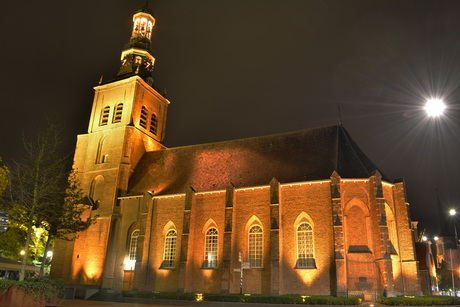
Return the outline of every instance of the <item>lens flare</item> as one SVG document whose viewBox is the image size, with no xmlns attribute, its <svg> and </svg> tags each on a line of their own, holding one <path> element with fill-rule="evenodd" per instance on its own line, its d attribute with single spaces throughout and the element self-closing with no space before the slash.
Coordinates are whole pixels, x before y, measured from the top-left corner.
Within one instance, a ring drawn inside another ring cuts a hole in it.
<svg viewBox="0 0 460 307">
<path fill-rule="evenodd" d="M 434 117 L 442 115 L 446 107 L 442 100 L 440 99 L 429 99 L 427 102 L 426 106 L 425 104 L 425 109 L 428 115 L 430 116 L 434 116 Z"/>
</svg>

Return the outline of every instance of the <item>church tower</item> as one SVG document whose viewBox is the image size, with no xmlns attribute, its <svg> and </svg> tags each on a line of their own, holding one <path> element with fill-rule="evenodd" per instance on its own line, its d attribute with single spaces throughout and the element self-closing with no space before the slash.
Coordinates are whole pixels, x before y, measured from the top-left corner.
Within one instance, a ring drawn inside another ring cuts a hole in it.
<svg viewBox="0 0 460 307">
<path fill-rule="evenodd" d="M 110 259 L 111 251 L 114 247 L 122 213 L 117 198 L 126 194 L 129 178 L 144 152 L 166 149 L 162 144 L 164 137 L 168 100 L 153 88 L 152 72 L 155 58 L 150 54 L 151 36 L 155 21 L 152 11 L 146 6 L 133 14 L 133 27 L 131 37 L 121 53 L 121 64 L 118 74 L 114 80 L 103 82 L 96 86 L 94 99 L 87 133 L 78 136 L 74 160 L 74 166 L 87 201 L 92 207 L 91 216 L 97 217 L 96 223 L 83 233 L 78 234 L 78 238 L 72 242 L 56 241 L 55 254 L 60 258 L 54 259 L 52 275 L 62 278 L 70 283 L 99 285 L 105 288 L 111 288 L 114 260 Z"/>
</svg>

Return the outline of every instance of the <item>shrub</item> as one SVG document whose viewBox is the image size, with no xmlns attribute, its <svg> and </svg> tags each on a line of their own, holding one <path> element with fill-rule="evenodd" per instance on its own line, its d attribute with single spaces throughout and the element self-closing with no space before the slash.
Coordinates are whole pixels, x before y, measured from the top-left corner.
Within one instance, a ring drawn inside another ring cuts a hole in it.
<svg viewBox="0 0 460 307">
<path fill-rule="evenodd" d="M 206 301 L 212 301 L 231 302 L 241 302 L 242 296 L 238 294 L 203 294 L 203 300 Z"/>
<path fill-rule="evenodd" d="M 195 300 L 195 294 L 193 293 L 186 293 L 164 292 L 145 291 L 141 291 L 135 292 L 131 291 L 129 292 L 123 292 L 123 296 L 128 297 L 150 298 L 155 299 L 181 300 Z"/>
<path fill-rule="evenodd" d="M 362 301 L 358 298 L 335 297 L 333 296 L 308 296 L 310 297 L 305 297 L 303 304 L 312 305 L 359 305 Z"/>
<path fill-rule="evenodd" d="M 301 296 L 297 295 L 251 295 L 249 296 L 243 296 L 242 300 L 243 302 L 252 303 L 262 303 L 283 304 L 294 304 L 303 302 Z"/>
<path fill-rule="evenodd" d="M 455 305 L 460 305 L 460 298 L 455 297 L 441 296 L 427 296 L 423 297 L 404 297 L 384 298 L 378 299 L 379 303 L 392 306 L 432 306 Z"/>
<path fill-rule="evenodd" d="M 66 288 L 66 284 L 61 280 L 45 280 L 42 279 L 38 280 L 33 280 L 25 281 L 21 282 L 12 280 L 0 280 L 0 295 L 5 295 L 11 287 L 22 290 L 24 292 L 29 294 L 34 301 L 39 301 L 44 300 L 48 302 L 53 301 L 56 297 L 62 300 L 65 296 Z"/>
<path fill-rule="evenodd" d="M 200 294 L 201 299 L 205 301 L 236 302 L 259 303 L 284 304 L 294 304 L 317 305 L 357 305 L 361 303 L 360 298 L 342 298 L 330 296 L 312 296 L 290 295 L 250 295 L 228 294 Z M 184 300 L 195 301 L 199 296 L 195 293 L 178 293 L 164 292 L 142 291 L 137 292 L 124 292 L 122 296 L 129 297 L 150 298 L 157 299 Z"/>
</svg>

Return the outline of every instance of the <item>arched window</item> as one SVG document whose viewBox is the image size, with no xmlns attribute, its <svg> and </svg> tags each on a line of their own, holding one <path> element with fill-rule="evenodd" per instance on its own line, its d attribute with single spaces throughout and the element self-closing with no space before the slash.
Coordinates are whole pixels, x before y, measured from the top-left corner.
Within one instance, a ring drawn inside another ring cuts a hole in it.
<svg viewBox="0 0 460 307">
<path fill-rule="evenodd" d="M 113 123 L 117 123 L 121 121 L 123 108 L 123 103 L 118 103 L 120 104 L 117 104 L 114 111 L 113 122 Z"/>
<path fill-rule="evenodd" d="M 144 128 L 145 129 L 147 128 L 148 112 L 147 108 L 144 105 L 141 109 L 140 120 L 139 122 L 140 126 Z"/>
<path fill-rule="evenodd" d="M 101 112 L 100 125 L 100 126 L 105 125 L 107 125 L 110 111 L 110 107 L 108 106 L 107 106 L 103 108 Z"/>
<path fill-rule="evenodd" d="M 129 251 L 129 260 L 132 261 L 136 261 L 137 248 L 137 244 L 140 230 L 136 230 L 132 233 L 131 237 Z"/>
<path fill-rule="evenodd" d="M 217 261 L 218 239 L 218 232 L 216 228 L 211 228 L 206 232 L 205 239 L 205 250 L 203 267 L 206 268 L 217 268 Z"/>
<path fill-rule="evenodd" d="M 100 204 L 104 197 L 104 187 L 105 189 L 104 177 L 101 175 L 97 175 L 93 180 L 90 187 L 89 197 L 91 198 L 94 204 L 92 209 L 95 210 L 99 209 Z"/>
<path fill-rule="evenodd" d="M 152 113 L 151 117 L 150 126 L 150 132 L 156 135 L 157 134 L 157 130 L 158 122 L 157 117 L 155 113 Z"/>
<path fill-rule="evenodd" d="M 315 268 L 314 248 L 313 241 L 313 229 L 309 223 L 304 222 L 299 225 L 297 229 L 297 251 L 298 257 L 297 261 L 296 268 Z"/>
<path fill-rule="evenodd" d="M 253 225 L 249 230 L 248 243 L 248 250 L 249 260 L 251 268 L 262 268 L 263 243 L 263 231 L 261 227 L 257 225 Z"/>
<path fill-rule="evenodd" d="M 149 40 L 151 39 L 151 35 L 153 26 L 153 23 L 150 21 L 148 21 L 146 36 Z"/>
<path fill-rule="evenodd" d="M 175 230 L 172 229 L 167 232 L 165 239 L 164 252 L 164 256 L 162 266 L 162 268 L 170 269 L 175 267 L 176 250 L 177 234 Z"/>
<path fill-rule="evenodd" d="M 107 148 L 108 150 L 107 146 L 104 146 L 105 143 L 106 145 L 107 135 L 103 135 L 99 141 L 98 148 L 97 150 L 95 163 L 106 163 L 107 161 L 108 159 Z M 107 158 L 104 158 L 104 156 L 107 156 Z M 106 161 L 104 161 L 105 159 Z"/>
</svg>

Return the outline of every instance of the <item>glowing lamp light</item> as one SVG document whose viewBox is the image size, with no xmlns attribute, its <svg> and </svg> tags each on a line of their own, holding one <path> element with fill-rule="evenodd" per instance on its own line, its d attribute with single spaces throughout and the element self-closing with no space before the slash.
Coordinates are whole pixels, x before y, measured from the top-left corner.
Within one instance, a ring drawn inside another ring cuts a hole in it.
<svg viewBox="0 0 460 307">
<path fill-rule="evenodd" d="M 129 260 L 125 262 L 126 268 L 128 270 L 134 270 L 135 264 L 136 261 L 134 260 Z"/>
<path fill-rule="evenodd" d="M 302 302 L 305 303 L 307 297 L 312 297 L 310 296 L 304 295 L 300 296 L 302 297 Z"/>
<path fill-rule="evenodd" d="M 434 239 L 436 241 L 440 238 L 437 236 L 435 236 Z"/>
<path fill-rule="evenodd" d="M 456 214 L 456 210 L 455 209 L 451 209 L 450 211 L 449 209 L 449 215 L 454 216 Z"/>
<path fill-rule="evenodd" d="M 425 106 L 425 110 L 429 116 L 436 117 L 442 115 L 446 107 L 442 100 L 440 99 L 429 99 L 426 104 Z"/>
<path fill-rule="evenodd" d="M 196 293 L 196 301 L 202 301 L 203 299 L 203 294 L 201 293 Z"/>
<path fill-rule="evenodd" d="M 52 257 L 53 253 L 52 251 L 48 251 L 47 253 L 47 257 Z"/>
<path fill-rule="evenodd" d="M 25 255 L 25 251 L 23 250 L 21 250 L 20 255 L 24 256 Z"/>
<path fill-rule="evenodd" d="M 425 236 L 423 236 L 422 239 L 423 241 L 427 241 L 429 239 Z"/>
</svg>

